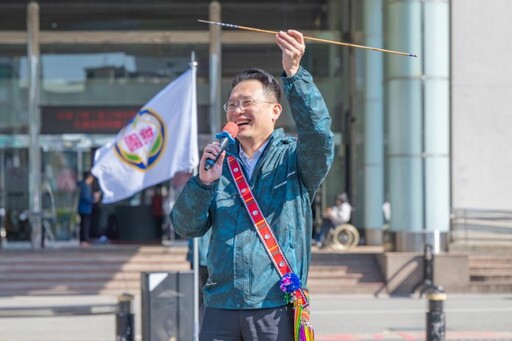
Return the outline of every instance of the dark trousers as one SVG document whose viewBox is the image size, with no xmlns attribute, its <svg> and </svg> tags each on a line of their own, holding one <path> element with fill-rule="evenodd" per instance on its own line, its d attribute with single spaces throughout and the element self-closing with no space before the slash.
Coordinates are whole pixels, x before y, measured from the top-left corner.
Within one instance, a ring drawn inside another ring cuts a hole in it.
<svg viewBox="0 0 512 341">
<path fill-rule="evenodd" d="M 206 307 L 203 318 L 199 338 L 200 341 L 293 341 L 294 337 L 293 332 L 293 309 L 292 305 L 283 306 L 281 307 L 273 308 L 242 310 L 233 310 L 210 308 Z"/>
<path fill-rule="evenodd" d="M 321 231 L 318 237 L 317 241 L 322 244 L 324 244 L 328 234 L 329 234 L 330 230 L 335 227 L 335 226 L 331 220 L 326 218 L 323 218 L 322 224 Z"/>
<path fill-rule="evenodd" d="M 80 214 L 80 225 L 79 236 L 80 242 L 87 242 L 89 239 L 90 233 L 91 219 L 91 215 L 89 214 Z"/>
</svg>

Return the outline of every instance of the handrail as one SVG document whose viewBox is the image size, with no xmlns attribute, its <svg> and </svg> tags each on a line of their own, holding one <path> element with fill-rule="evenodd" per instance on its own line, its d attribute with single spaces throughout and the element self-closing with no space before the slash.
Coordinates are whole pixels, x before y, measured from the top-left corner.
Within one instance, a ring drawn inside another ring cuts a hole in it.
<svg viewBox="0 0 512 341">
<path fill-rule="evenodd" d="M 512 243 L 512 211 L 506 210 L 480 209 L 464 208 L 453 208 L 451 215 L 451 224 L 450 235 L 452 242 L 463 239 L 467 244 L 469 241 L 476 242 L 489 242 Z"/>
</svg>

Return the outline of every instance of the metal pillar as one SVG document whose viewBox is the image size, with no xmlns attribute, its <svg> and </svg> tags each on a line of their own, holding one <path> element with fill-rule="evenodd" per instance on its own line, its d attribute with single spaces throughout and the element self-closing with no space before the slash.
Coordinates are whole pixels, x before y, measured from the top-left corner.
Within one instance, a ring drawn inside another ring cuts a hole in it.
<svg viewBox="0 0 512 341">
<path fill-rule="evenodd" d="M 221 27 L 217 25 L 209 25 L 210 33 L 210 63 L 209 67 L 210 85 L 210 127 L 212 138 L 212 140 L 215 140 L 215 135 L 220 129 L 220 119 L 221 115 L 220 111 L 221 105 L 221 82 L 222 78 L 221 65 Z M 219 2 L 214 1 L 209 4 L 209 21 L 221 22 L 221 6 Z"/>
<path fill-rule="evenodd" d="M 29 205 L 31 228 L 31 242 L 33 248 L 38 249 L 42 247 L 42 232 L 40 192 L 41 180 L 41 153 L 39 144 L 40 122 L 39 100 L 40 78 L 40 62 L 39 39 L 39 5 L 35 2 L 29 2 L 27 9 L 28 53 L 29 68 L 29 96 L 28 100 L 29 134 Z"/>
<path fill-rule="evenodd" d="M 383 107 L 383 57 L 381 53 L 368 52 L 364 56 L 365 70 L 364 93 L 364 180 L 364 226 L 366 230 L 366 245 L 382 245 L 383 241 L 382 231 L 383 221 L 382 205 L 384 201 L 384 176 L 383 155 L 384 151 L 383 136 L 384 132 Z M 364 5 L 364 18 L 365 46 L 382 46 L 382 0 L 365 0 Z"/>
<path fill-rule="evenodd" d="M 424 230 L 428 231 L 428 237 L 426 243 L 431 243 L 434 247 L 434 254 L 446 249 L 446 235 L 449 230 L 450 214 L 450 86 L 449 78 L 450 72 L 450 14 L 450 5 L 448 0 L 440 1 L 422 1 L 423 11 L 423 52 L 425 56 L 423 60 L 423 72 L 424 148 Z"/>
<path fill-rule="evenodd" d="M 396 235 L 396 251 L 421 251 L 426 243 L 431 243 L 436 231 L 447 232 L 449 227 L 449 43 L 449 5 L 447 0 L 416 0 L 406 1 L 384 0 L 385 36 L 387 40 L 384 44 L 387 48 L 414 52 L 420 57 L 413 59 L 407 59 L 390 56 L 385 56 L 385 108 L 387 123 L 388 150 L 386 155 L 388 166 L 388 183 L 391 207 L 391 217 L 390 228 Z"/>
<path fill-rule="evenodd" d="M 3 149 L 0 149 L 0 249 L 4 248 L 7 243 L 7 233 L 5 228 L 6 206 L 6 200 L 5 195 L 6 197 L 5 182 L 5 153 Z"/>
</svg>

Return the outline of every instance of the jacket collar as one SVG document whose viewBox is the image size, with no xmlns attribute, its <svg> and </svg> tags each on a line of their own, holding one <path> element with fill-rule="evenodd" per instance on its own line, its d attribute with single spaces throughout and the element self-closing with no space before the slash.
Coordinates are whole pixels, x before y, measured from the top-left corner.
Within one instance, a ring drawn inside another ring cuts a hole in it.
<svg viewBox="0 0 512 341">
<path fill-rule="evenodd" d="M 285 137 L 285 134 L 283 129 L 282 128 L 278 128 L 273 131 L 271 135 L 270 140 L 266 148 L 264 149 L 266 150 L 271 146 L 275 146 L 281 138 Z M 235 157 L 235 158 L 239 159 L 240 143 L 237 138 L 236 140 L 235 138 L 235 144 L 232 144 L 227 147 L 226 150 L 227 155 Z M 264 151 L 263 156 L 265 153 Z"/>
</svg>

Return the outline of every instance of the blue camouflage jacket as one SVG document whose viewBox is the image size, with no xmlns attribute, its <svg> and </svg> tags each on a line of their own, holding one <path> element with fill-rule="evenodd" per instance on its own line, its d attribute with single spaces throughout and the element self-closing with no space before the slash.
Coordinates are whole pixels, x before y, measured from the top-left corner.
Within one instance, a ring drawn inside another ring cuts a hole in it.
<svg viewBox="0 0 512 341">
<path fill-rule="evenodd" d="M 262 211 L 273 231 L 291 267 L 306 287 L 311 253 L 312 218 L 311 205 L 315 193 L 332 165 L 334 152 L 333 135 L 330 129 L 331 121 L 326 105 L 310 74 L 301 67 L 293 77 L 283 77 L 284 90 L 297 128 L 298 138 L 286 136 L 282 129 L 276 129 L 256 166 L 249 183 Z M 177 232 L 187 238 L 200 236 L 210 229 L 212 234 L 207 259 L 209 278 L 203 290 L 205 306 L 223 309 L 248 309 L 277 307 L 285 305 L 284 293 L 279 288 L 279 276 L 256 233 L 245 207 L 240 198 L 225 159 L 222 174 L 219 180 L 210 185 L 203 185 L 197 176 L 190 179 L 176 202 L 170 215 Z M 239 142 L 227 149 L 228 154 L 239 158 Z"/>
<path fill-rule="evenodd" d="M 78 214 L 92 214 L 93 207 L 94 201 L 94 195 L 91 186 L 86 183 L 84 179 L 78 183 L 79 190 Z"/>
</svg>

